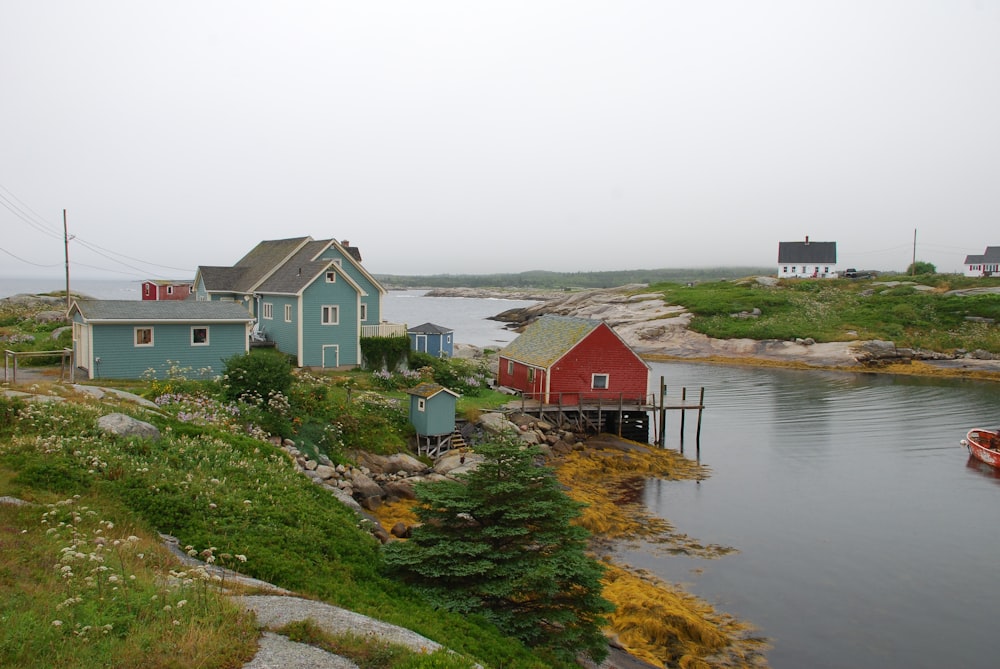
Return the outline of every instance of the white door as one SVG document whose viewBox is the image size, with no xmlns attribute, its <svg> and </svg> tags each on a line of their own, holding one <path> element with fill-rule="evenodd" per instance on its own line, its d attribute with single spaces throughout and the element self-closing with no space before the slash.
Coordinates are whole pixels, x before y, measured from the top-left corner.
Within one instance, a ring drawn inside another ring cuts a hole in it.
<svg viewBox="0 0 1000 669">
<path fill-rule="evenodd" d="M 322 367 L 325 368 L 339 366 L 339 345 L 322 345 Z"/>
</svg>

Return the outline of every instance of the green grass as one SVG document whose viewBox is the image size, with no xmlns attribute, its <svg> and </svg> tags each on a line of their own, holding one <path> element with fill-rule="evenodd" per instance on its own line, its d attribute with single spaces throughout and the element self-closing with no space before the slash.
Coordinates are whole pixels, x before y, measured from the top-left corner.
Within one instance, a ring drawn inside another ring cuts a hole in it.
<svg viewBox="0 0 1000 669">
<path fill-rule="evenodd" d="M 946 294 L 951 289 L 1000 285 L 1000 279 L 971 279 L 950 275 L 926 275 L 915 277 L 881 277 L 875 281 L 831 280 L 781 280 L 777 286 L 763 286 L 752 280 L 710 283 L 694 285 L 660 284 L 653 287 L 672 303 L 682 305 L 695 315 L 689 328 L 715 338 L 789 339 L 810 337 L 819 342 L 878 339 L 894 341 L 897 345 L 945 352 L 961 349 L 1000 352 L 1000 329 L 995 324 L 966 320 L 967 316 L 1000 320 L 1000 295 L 955 296 Z M 889 281 L 913 282 L 932 287 L 934 291 L 921 291 L 910 285 L 886 286 Z M 761 310 L 759 318 L 734 318 L 733 314 L 755 310 Z"/>
<path fill-rule="evenodd" d="M 310 596 L 412 629 L 490 667 L 526 668 L 559 667 L 558 663 L 542 660 L 477 617 L 456 616 L 430 607 L 411 589 L 382 575 L 380 546 L 356 516 L 329 494 L 293 470 L 285 454 L 265 441 L 233 432 L 233 426 L 182 422 L 168 412 L 136 415 L 157 425 L 164 437 L 156 443 L 105 435 L 96 430 L 97 416 L 112 409 L 89 403 L 26 404 L 0 397 L 0 494 L 40 500 L 86 498 L 93 507 L 120 508 L 129 524 L 171 534 L 197 552 L 212 548 L 212 554 L 233 563 L 244 573 Z M 54 638 L 46 607 L 26 620 L 18 633 L 0 644 L 0 666 L 22 666 L 28 632 L 38 633 L 43 641 L 29 645 L 32 653 L 43 653 L 43 646 Z M 150 627 L 142 633 L 152 640 L 161 631 L 154 607 L 135 604 L 128 630 Z M 20 543 L 11 550 L 5 542 L 2 561 L 5 569 L 36 561 Z M 145 666 L 171 666 L 169 650 L 153 645 L 143 651 L 155 659 Z M 108 667 L 99 659 L 62 660 L 54 656 L 51 666 Z M 43 581 L 31 587 L 52 592 L 53 600 L 66 597 L 55 583 Z M 20 585 L 39 576 L 16 571 L 7 581 Z M 14 527 L 31 531 L 24 520 Z M 247 559 L 236 563 L 237 555 Z"/>
</svg>

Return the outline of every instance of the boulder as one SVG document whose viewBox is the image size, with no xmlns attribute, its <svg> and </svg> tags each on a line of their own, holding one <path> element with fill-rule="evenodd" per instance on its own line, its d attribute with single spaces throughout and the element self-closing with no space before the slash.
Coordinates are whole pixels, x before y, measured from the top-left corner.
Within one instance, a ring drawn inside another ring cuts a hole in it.
<svg viewBox="0 0 1000 669">
<path fill-rule="evenodd" d="M 135 436 L 145 439 L 158 440 L 161 436 L 159 430 L 151 424 L 121 413 L 112 413 L 99 418 L 97 422 L 98 428 L 105 432 L 128 437 Z"/>
<path fill-rule="evenodd" d="M 399 499 L 416 499 L 416 495 L 413 484 L 410 479 L 402 479 L 391 481 L 384 484 L 385 493 L 389 496 Z"/>
<path fill-rule="evenodd" d="M 499 413 L 485 413 L 479 418 L 478 423 L 484 430 L 493 434 L 501 434 L 513 431 L 517 431 L 517 426 Z"/>
<path fill-rule="evenodd" d="M 425 471 L 428 467 L 422 462 L 413 456 L 406 453 L 398 453 L 387 457 L 382 469 L 383 473 L 394 473 L 403 472 L 407 474 L 415 474 Z"/>
<path fill-rule="evenodd" d="M 372 510 L 378 509 L 381 504 L 384 492 L 380 486 L 367 475 L 355 470 L 352 479 L 353 497 L 358 500 L 363 507 Z"/>
</svg>

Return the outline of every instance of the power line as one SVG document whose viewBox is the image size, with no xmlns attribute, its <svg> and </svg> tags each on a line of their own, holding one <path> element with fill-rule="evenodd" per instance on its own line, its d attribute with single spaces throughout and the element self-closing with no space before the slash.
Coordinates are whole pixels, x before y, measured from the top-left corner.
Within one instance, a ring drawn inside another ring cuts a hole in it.
<svg viewBox="0 0 1000 669">
<path fill-rule="evenodd" d="M 0 248 L 0 252 L 2 252 L 18 261 L 31 265 L 38 267 L 46 268 L 57 267 L 61 265 L 59 263 L 47 265 L 33 262 L 20 257 L 6 250 L 7 249 Z"/>
</svg>

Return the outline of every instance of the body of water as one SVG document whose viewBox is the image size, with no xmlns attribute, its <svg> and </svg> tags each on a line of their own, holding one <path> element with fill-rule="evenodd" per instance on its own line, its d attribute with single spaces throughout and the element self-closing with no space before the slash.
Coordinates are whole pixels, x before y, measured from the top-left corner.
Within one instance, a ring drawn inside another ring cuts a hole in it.
<svg viewBox="0 0 1000 669">
<path fill-rule="evenodd" d="M 70 289 L 73 293 L 99 299 L 132 300 L 141 300 L 141 281 L 135 280 L 91 279 L 71 279 Z M 66 286 L 65 277 L 59 278 L 8 278 L 0 277 L 0 298 L 6 297 L 18 294 L 40 294 L 65 291 Z"/>
<path fill-rule="evenodd" d="M 751 623 L 773 642 L 768 661 L 777 669 L 996 667 L 994 618 L 1000 611 L 1000 581 L 992 575 L 994 560 L 1000 553 L 1000 479 L 998 473 L 973 461 L 958 443 L 969 427 L 997 425 L 1000 385 L 986 382 L 847 373 L 654 363 L 654 383 L 662 375 L 671 389 L 706 387 L 706 402 L 700 452 L 712 475 L 704 481 L 648 482 L 643 498 L 648 507 L 697 541 L 732 546 L 739 552 L 716 559 L 659 555 L 654 547 L 620 551 L 619 559 L 679 584 L 725 611 Z M 678 419 L 668 416 L 667 446 L 678 447 Z M 694 457 L 693 422 L 688 418 L 685 451 Z"/>
</svg>

